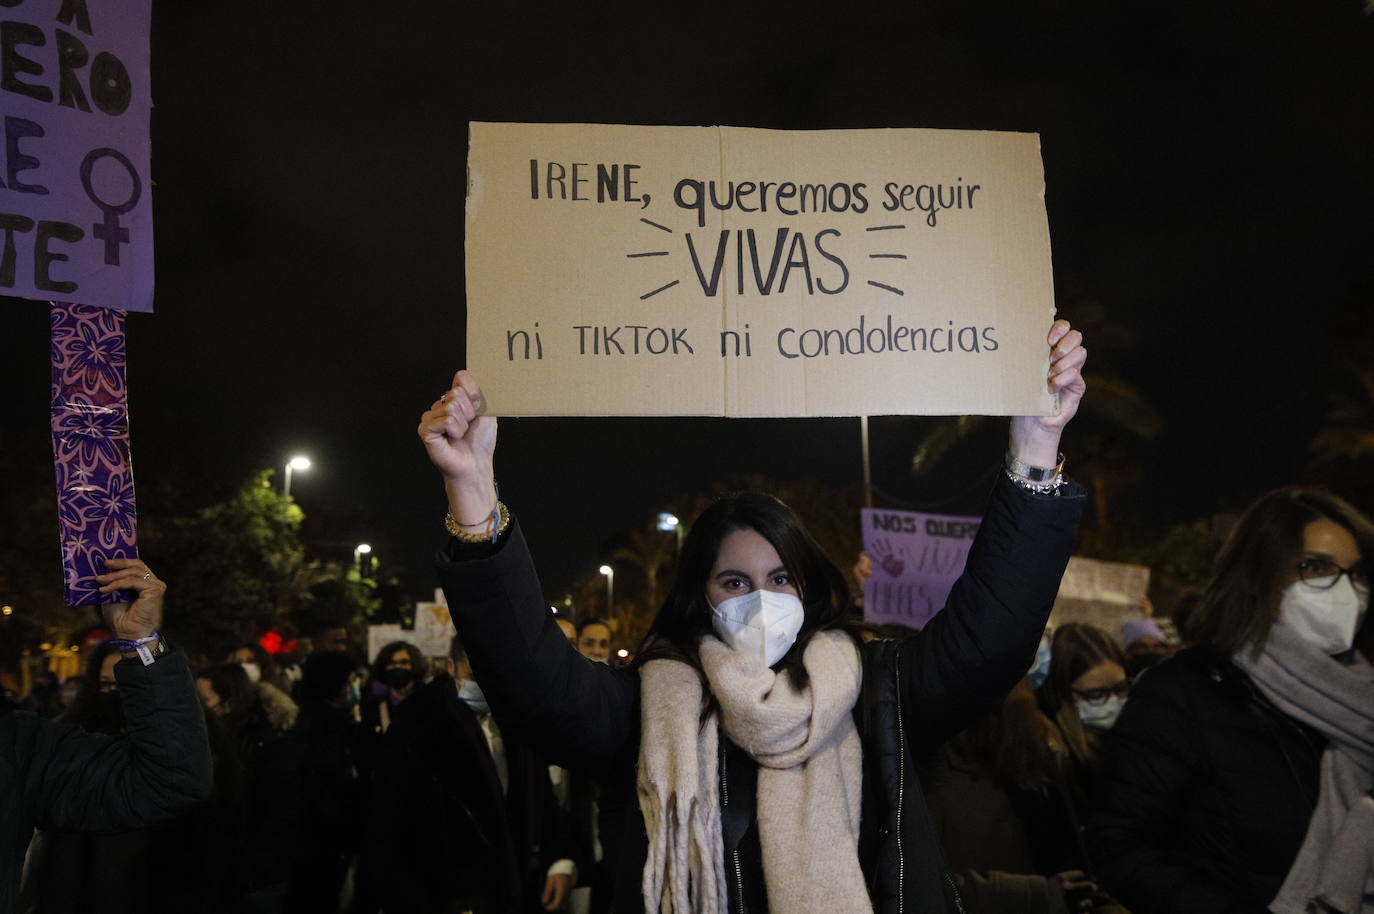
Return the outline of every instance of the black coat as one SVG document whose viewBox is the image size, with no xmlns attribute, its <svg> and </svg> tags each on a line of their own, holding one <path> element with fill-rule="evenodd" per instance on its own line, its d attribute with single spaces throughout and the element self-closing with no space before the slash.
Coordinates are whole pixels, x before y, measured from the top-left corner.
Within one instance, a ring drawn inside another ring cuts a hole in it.
<svg viewBox="0 0 1374 914">
<path fill-rule="evenodd" d="M 1147 672 L 1139 681 L 1106 742 L 1104 762 L 1098 776 L 1089 833 L 1099 880 L 1135 914 L 1262 914 L 1279 889 L 1303 841 L 1316 801 L 1320 758 L 1326 742 L 1319 734 L 1286 716 L 1261 697 L 1252 682 L 1233 664 L 1199 649 L 1186 649 Z"/>
<path fill-rule="evenodd" d="M 566 816 L 553 794 L 547 763 L 502 729 L 508 777 L 505 792 L 477 715 L 458 696 L 453 679 L 443 675 L 417 691 L 398 707 L 380 746 L 374 776 L 368 853 L 377 874 L 377 894 L 382 910 L 420 914 L 449 910 L 452 901 L 482 899 L 489 906 L 478 910 L 497 912 L 543 911 L 539 903 L 548 868 L 555 860 L 574 857 Z"/>
<path fill-rule="evenodd" d="M 183 653 L 173 650 L 146 667 L 132 659 L 114 665 L 128 726 L 125 734 L 114 736 L 88 732 L 75 723 L 44 721 L 27 712 L 0 710 L 0 911 L 14 911 L 21 864 L 34 827 L 97 831 L 130 830 L 165 821 L 209 797 L 212 783 L 211 761 L 202 709 Z"/>
<path fill-rule="evenodd" d="M 860 857 L 877 911 L 930 910 L 934 904 L 953 910 L 952 892 L 917 779 L 917 763 L 974 716 L 995 708 L 1031 663 L 1072 547 L 1083 502 L 1082 489 L 1071 483 L 1063 496 L 1037 496 L 1022 491 L 1000 475 L 963 575 L 952 590 L 946 609 L 920 632 L 900 641 L 868 643 L 863 650 L 864 682 L 856 717 L 863 743 L 865 763 Z M 553 763 L 632 784 L 640 727 L 638 671 L 593 664 L 573 651 L 548 612 L 523 536 L 515 524 L 497 546 L 450 543 L 438 558 L 439 577 L 478 679 L 503 727 L 518 733 Z M 637 808 L 623 830 L 628 845 L 617 862 L 615 911 L 640 911 L 639 887 L 647 840 Z"/>
</svg>

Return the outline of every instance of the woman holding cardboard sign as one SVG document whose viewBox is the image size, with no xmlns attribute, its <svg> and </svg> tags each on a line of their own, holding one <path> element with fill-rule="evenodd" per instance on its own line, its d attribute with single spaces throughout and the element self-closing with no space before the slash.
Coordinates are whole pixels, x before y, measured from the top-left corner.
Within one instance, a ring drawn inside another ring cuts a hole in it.
<svg viewBox="0 0 1374 914">
<path fill-rule="evenodd" d="M 682 549 L 677 576 L 633 667 L 618 670 L 587 661 L 571 649 L 549 613 L 520 528 L 495 493 L 493 465 L 497 421 L 484 415 L 481 389 L 467 372 L 420 418 L 419 434 L 448 491 L 451 541 L 438 557 L 438 571 L 479 681 L 498 720 L 555 764 L 596 774 L 612 785 L 636 783 L 639 802 L 622 828 L 628 839 L 617 860 L 614 911 L 953 911 L 958 908 L 916 778 L 917 763 L 972 717 L 995 706 L 1030 666 L 1071 550 L 1084 498 L 1081 486 L 1062 478 L 1058 439 L 1083 395 L 1081 335 L 1060 320 L 1050 329 L 1050 390 L 1060 394 L 1058 416 L 1013 418 L 1007 458 L 963 574 L 941 612 L 919 633 L 897 641 L 862 640 L 847 622 L 845 579 L 786 506 L 766 495 L 737 495 L 714 504 L 693 524 Z"/>
</svg>

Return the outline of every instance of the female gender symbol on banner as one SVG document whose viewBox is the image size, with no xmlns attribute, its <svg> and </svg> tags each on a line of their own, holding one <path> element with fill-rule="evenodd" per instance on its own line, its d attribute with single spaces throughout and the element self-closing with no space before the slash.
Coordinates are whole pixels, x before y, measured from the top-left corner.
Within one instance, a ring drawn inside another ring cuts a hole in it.
<svg viewBox="0 0 1374 914">
<path fill-rule="evenodd" d="M 141 183 L 136 169 L 131 161 L 117 150 L 105 147 L 93 150 L 82 160 L 80 177 L 83 188 L 91 201 L 101 208 L 105 215 L 104 221 L 93 226 L 93 235 L 104 242 L 104 263 L 116 266 L 120 265 L 119 244 L 129 242 L 130 236 L 129 230 L 120 224 L 119 217 L 134 209 L 141 196 Z M 117 206 L 106 201 L 97 194 L 92 179 L 95 165 L 102 158 L 110 158 L 120 163 L 127 172 L 132 184 L 127 201 Z"/>
<path fill-rule="evenodd" d="M 94 576 L 105 571 L 102 560 L 113 557 L 136 557 L 136 512 L 130 459 L 125 368 L 124 310 L 54 302 L 51 313 L 52 376 L 51 420 L 66 601 L 71 606 L 106 603 L 129 599 L 126 594 L 100 594 Z"/>
</svg>

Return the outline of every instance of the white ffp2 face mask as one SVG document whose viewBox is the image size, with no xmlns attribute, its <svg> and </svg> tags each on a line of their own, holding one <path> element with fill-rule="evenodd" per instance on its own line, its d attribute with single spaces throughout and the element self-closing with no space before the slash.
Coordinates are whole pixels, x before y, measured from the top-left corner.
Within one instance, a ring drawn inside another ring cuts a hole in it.
<svg viewBox="0 0 1374 914">
<path fill-rule="evenodd" d="M 1319 590 L 1301 581 L 1295 581 L 1283 593 L 1280 603 L 1279 617 L 1305 641 L 1328 655 L 1342 654 L 1351 648 L 1361 619 L 1368 603 L 1368 594 L 1357 591 L 1351 583 L 1348 576 L 1343 576 L 1333 586 Z"/>
<path fill-rule="evenodd" d="M 1077 703 L 1077 709 L 1081 722 L 1086 726 L 1104 731 L 1109 730 L 1114 726 L 1126 702 L 1124 697 L 1117 695 L 1112 695 L 1103 702 L 1095 705 L 1080 699 Z"/>
<path fill-rule="evenodd" d="M 749 593 L 729 598 L 712 607 L 713 627 L 718 637 L 735 651 L 759 657 L 765 667 L 771 667 L 784 656 L 794 643 L 804 621 L 804 609 L 801 600 L 794 595 L 762 590 L 756 590 Z"/>
</svg>

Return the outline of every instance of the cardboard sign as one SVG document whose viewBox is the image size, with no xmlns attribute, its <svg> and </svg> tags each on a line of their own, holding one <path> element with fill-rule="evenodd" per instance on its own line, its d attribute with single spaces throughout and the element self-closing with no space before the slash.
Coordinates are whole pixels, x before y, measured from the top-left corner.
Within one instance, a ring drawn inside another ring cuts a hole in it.
<svg viewBox="0 0 1374 914">
<path fill-rule="evenodd" d="M 449 656 L 452 639 L 456 632 L 446 605 L 441 603 L 419 602 L 415 604 L 414 628 L 411 640 L 425 656 L 440 658 Z"/>
<path fill-rule="evenodd" d="M 382 649 L 387 645 L 395 641 L 408 640 L 409 634 L 399 623 L 384 623 L 367 625 L 368 646 L 367 651 L 367 663 L 373 663 Z"/>
<path fill-rule="evenodd" d="M 1122 624 L 1129 619 L 1139 617 L 1146 603 L 1151 570 L 1147 566 L 1098 560 L 1075 556 L 1070 558 L 1063 577 L 1051 617 L 1051 624 L 1056 626 L 1069 622 L 1078 622 L 1096 626 L 1116 637 L 1120 637 Z"/>
<path fill-rule="evenodd" d="M 51 423 L 65 602 L 73 606 L 132 601 L 130 592 L 100 593 L 94 575 L 105 573 L 104 559 L 137 557 L 137 514 L 130 456 L 123 311 L 56 302 L 51 309 Z"/>
<path fill-rule="evenodd" d="M 876 623 L 896 623 L 919 629 L 944 606 L 954 583 L 962 572 L 981 519 L 977 517 L 942 515 L 881 509 L 862 509 L 863 544 L 872 561 L 872 573 L 864 583 L 864 619 Z"/>
<path fill-rule="evenodd" d="M 150 161 L 150 113 L 149 46 L 150 0 L 82 0 L 78 2 L 6 3 L 0 18 L 0 96 L 3 100 L 0 178 L 0 230 L 5 238 L 0 263 L 0 293 L 34 299 L 60 299 L 109 308 L 151 311 L 153 293 L 153 254 Z"/>
<path fill-rule="evenodd" d="M 708 415 L 773 417 L 881 414 L 1053 414 L 1057 405 L 1045 386 L 1049 352 L 1044 340 L 1054 316 L 1049 238 L 1037 134 L 903 129 L 794 132 L 735 128 L 472 123 L 470 129 L 466 238 L 468 359 L 497 415 Z"/>
</svg>

